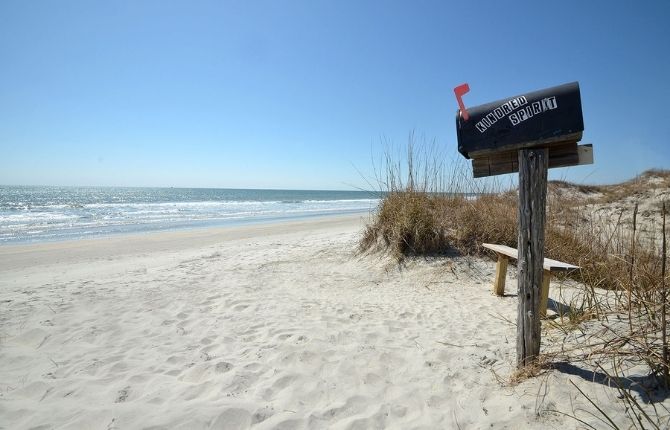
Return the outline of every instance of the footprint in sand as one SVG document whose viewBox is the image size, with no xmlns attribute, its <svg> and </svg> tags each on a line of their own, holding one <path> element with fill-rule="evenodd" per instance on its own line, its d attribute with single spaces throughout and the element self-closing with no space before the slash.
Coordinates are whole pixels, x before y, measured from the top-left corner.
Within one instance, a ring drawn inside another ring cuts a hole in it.
<svg viewBox="0 0 670 430">
<path fill-rule="evenodd" d="M 252 416 L 252 420 L 251 423 L 252 425 L 260 423 L 266 420 L 271 417 L 274 413 L 274 409 L 272 409 L 272 408 L 267 406 L 262 408 L 255 411 Z"/>
<path fill-rule="evenodd" d="M 218 373 L 225 373 L 231 370 L 233 366 L 230 363 L 222 361 L 222 362 L 217 363 L 215 367 L 215 371 Z"/>
<path fill-rule="evenodd" d="M 263 366 L 263 365 L 257 362 L 253 362 L 244 366 L 243 368 L 248 371 L 252 372 L 256 372 L 264 367 Z"/>
<path fill-rule="evenodd" d="M 128 386 L 123 389 L 119 391 L 117 397 L 115 401 L 115 403 L 122 403 L 126 401 L 129 395 L 130 387 L 131 386 Z"/>
<path fill-rule="evenodd" d="M 217 417 L 211 426 L 211 428 L 223 428 L 232 430 L 239 429 L 246 429 L 251 425 L 252 417 L 250 413 L 244 409 L 232 408 L 224 409 L 222 413 Z"/>
</svg>

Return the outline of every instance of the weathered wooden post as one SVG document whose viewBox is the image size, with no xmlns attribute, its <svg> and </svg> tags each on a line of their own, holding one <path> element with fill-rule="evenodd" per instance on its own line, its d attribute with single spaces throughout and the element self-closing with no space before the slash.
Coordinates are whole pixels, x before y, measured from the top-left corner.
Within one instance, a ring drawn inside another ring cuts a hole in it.
<svg viewBox="0 0 670 430">
<path fill-rule="evenodd" d="M 519 173 L 518 236 L 518 304 L 517 327 L 517 363 L 520 368 L 531 362 L 539 356 L 541 335 L 540 308 L 543 279 L 544 241 L 544 230 L 546 215 L 547 176 L 548 162 L 548 151 L 545 147 L 536 149 L 523 149 L 518 151 Z"/>
<path fill-rule="evenodd" d="M 459 153 L 472 160 L 473 177 L 480 177 L 519 172 L 518 241 L 518 300 L 517 333 L 517 364 L 521 368 L 539 357 L 541 329 L 541 303 L 545 303 L 548 292 L 549 273 L 543 271 L 544 249 L 544 230 L 546 214 L 547 169 L 551 168 L 593 163 L 592 145 L 578 145 L 584 130 L 579 86 L 577 82 L 566 84 L 505 99 L 466 109 L 461 97 L 469 91 L 469 85 L 463 84 L 454 89 L 459 105 L 456 120 Z M 495 284 L 499 290 L 504 289 L 504 271 L 507 262 L 499 259 L 497 274 L 503 279 L 497 279 Z"/>
</svg>

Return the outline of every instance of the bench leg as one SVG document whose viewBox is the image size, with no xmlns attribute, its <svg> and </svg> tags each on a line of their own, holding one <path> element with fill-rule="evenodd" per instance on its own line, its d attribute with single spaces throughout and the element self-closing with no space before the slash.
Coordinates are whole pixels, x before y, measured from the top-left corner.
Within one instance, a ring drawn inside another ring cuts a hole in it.
<svg viewBox="0 0 670 430">
<path fill-rule="evenodd" d="M 496 271 L 495 278 L 493 286 L 493 293 L 499 296 L 504 296 L 506 274 L 507 272 L 508 259 L 505 255 L 498 254 L 498 257 L 496 267 Z"/>
<path fill-rule="evenodd" d="M 540 308 L 539 312 L 541 318 L 545 318 L 547 313 L 548 301 L 549 287 L 550 283 L 551 273 L 549 270 L 544 270 L 543 273 L 541 290 L 540 301 Z"/>
</svg>

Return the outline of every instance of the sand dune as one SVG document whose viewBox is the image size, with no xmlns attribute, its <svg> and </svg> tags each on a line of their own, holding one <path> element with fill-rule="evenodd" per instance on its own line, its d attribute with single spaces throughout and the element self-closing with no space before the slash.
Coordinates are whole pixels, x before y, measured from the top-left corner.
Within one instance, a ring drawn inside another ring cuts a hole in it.
<svg viewBox="0 0 670 430">
<path fill-rule="evenodd" d="M 2 247 L 0 253 L 0 428 L 132 429 L 137 428 L 293 429 L 454 428 L 576 428 L 578 422 L 552 410 L 575 414 L 597 426 L 597 419 L 579 411 L 589 405 L 566 381 L 573 380 L 617 420 L 624 422 L 615 390 L 557 370 L 514 386 L 506 382 L 514 368 L 516 299 L 513 294 L 500 299 L 489 292 L 494 262 L 465 258 L 413 261 L 400 268 L 378 255 L 358 256 L 354 252 L 363 221 L 360 217 L 342 217 L 273 225 L 141 235 L 54 244 Z M 516 289 L 511 271 L 508 291 Z M 552 284 L 552 296 L 560 288 Z"/>
</svg>

